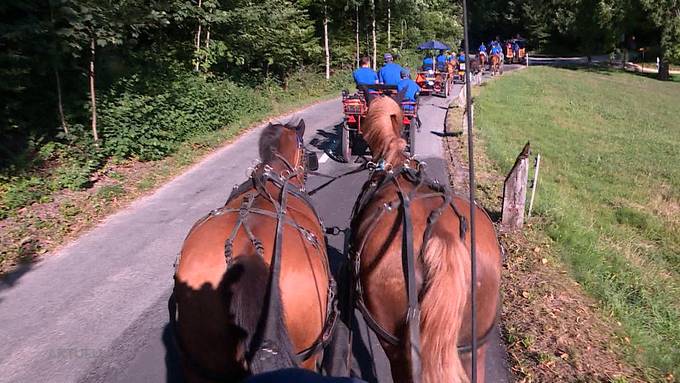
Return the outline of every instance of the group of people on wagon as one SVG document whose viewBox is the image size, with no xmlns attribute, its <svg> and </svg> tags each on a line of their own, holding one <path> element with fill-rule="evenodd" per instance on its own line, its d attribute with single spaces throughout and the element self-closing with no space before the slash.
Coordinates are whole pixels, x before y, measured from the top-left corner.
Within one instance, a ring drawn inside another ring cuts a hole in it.
<svg viewBox="0 0 680 383">
<path fill-rule="evenodd" d="M 389 53 L 385 53 L 383 57 L 384 64 L 377 73 L 371 68 L 371 63 L 370 58 L 365 56 L 360 59 L 360 67 L 353 72 L 353 77 L 357 87 L 362 86 L 368 86 L 376 84 L 380 84 L 396 86 L 398 92 L 404 92 L 404 96 L 403 101 L 411 102 L 415 102 L 421 89 L 416 82 L 412 80 L 410 70 L 394 62 L 393 56 Z"/>
<path fill-rule="evenodd" d="M 425 71 L 433 70 L 436 66 L 437 71 L 446 71 L 447 64 L 451 62 L 465 62 L 465 55 L 462 50 L 457 56 L 455 52 L 440 50 L 439 55 L 434 58 L 429 55 L 425 55 L 422 62 L 422 70 Z"/>
</svg>

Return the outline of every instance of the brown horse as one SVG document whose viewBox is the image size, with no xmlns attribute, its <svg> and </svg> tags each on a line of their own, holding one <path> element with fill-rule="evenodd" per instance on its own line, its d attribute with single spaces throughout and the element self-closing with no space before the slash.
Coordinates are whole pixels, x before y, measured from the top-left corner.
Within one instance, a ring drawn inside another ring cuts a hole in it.
<svg viewBox="0 0 680 383">
<path fill-rule="evenodd" d="M 502 74 L 502 61 L 501 56 L 497 54 L 492 54 L 490 60 L 490 69 L 492 73 L 492 77 L 498 74 Z"/>
<path fill-rule="evenodd" d="M 276 124 L 267 126 L 259 139 L 259 151 L 263 162 L 252 171 L 250 179 L 233 192 L 225 206 L 212 212 L 195 224 L 185 240 L 176 270 L 174 292 L 171 301 L 171 320 L 174 324 L 186 380 L 191 382 L 224 381 L 238 381 L 251 374 L 298 365 L 312 370 L 316 363 L 315 353 L 328 337 L 328 324 L 334 322 L 332 278 L 329 272 L 324 233 L 319 218 L 303 191 L 307 159 L 302 141 L 305 126 L 302 120 L 297 126 Z"/>
<path fill-rule="evenodd" d="M 480 70 L 483 74 L 484 72 L 486 67 L 487 61 L 487 55 L 485 54 L 479 53 L 478 56 L 479 58 Z"/>
<path fill-rule="evenodd" d="M 401 138 L 401 110 L 395 101 L 386 96 L 371 101 L 363 135 L 373 155 L 372 162 L 378 164 L 365 185 L 354 208 L 351 226 L 351 253 L 355 268 L 356 304 L 369 324 L 378 335 L 390 361 L 394 382 L 466 382 L 470 373 L 469 346 L 472 336 L 469 325 L 470 307 L 470 236 L 465 231 L 466 214 L 470 205 L 467 200 L 452 195 L 445 187 L 428 180 L 423 169 L 425 165 L 404 155 L 405 142 Z M 477 222 L 477 338 L 480 342 L 478 375 L 483 382 L 485 349 L 484 340 L 495 324 L 499 299 L 501 252 L 491 220 L 478 207 Z"/>
</svg>

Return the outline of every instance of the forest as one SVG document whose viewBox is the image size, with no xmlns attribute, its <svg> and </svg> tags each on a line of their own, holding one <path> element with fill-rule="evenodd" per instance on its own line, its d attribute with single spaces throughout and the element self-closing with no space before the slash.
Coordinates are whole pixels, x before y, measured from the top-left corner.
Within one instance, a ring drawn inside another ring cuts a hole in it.
<svg viewBox="0 0 680 383">
<path fill-rule="evenodd" d="M 325 82 L 346 83 L 360 56 L 367 55 L 379 63 L 383 52 L 411 56 L 417 43 L 436 38 L 457 49 L 463 36 L 461 1 L 427 0 L 201 0 L 4 0 L 0 5 L 0 219 L 58 189 L 81 189 L 91 186 L 91 176 L 111 160 L 156 160 L 172 154 L 180 144 L 196 134 L 217 130 L 247 115 L 260 115 L 269 110 L 273 99 L 290 89 L 298 82 L 317 87 Z M 660 78 L 668 77 L 668 64 L 680 60 L 680 0 L 480 0 L 470 2 L 470 31 L 473 45 L 496 36 L 506 39 L 518 33 L 527 38 L 531 51 L 585 54 L 606 53 L 624 49 L 631 35 L 637 35 L 638 47 L 644 46 L 661 58 Z"/>
</svg>

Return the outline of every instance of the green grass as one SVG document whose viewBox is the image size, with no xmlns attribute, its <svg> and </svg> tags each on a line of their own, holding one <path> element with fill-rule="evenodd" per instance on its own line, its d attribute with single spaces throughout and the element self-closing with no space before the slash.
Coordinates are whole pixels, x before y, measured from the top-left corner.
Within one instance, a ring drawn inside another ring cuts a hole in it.
<svg viewBox="0 0 680 383">
<path fill-rule="evenodd" d="M 555 242 L 561 258 L 577 281 L 600 302 L 602 310 L 623 324 L 624 336 L 631 340 L 624 353 L 637 364 L 643 366 L 649 379 L 660 380 L 669 375 L 680 376 L 680 108 L 680 83 L 662 82 L 642 76 L 599 70 L 574 70 L 537 67 L 506 76 L 485 86 L 476 100 L 477 128 L 486 145 L 486 152 L 499 170 L 507 173 L 525 141 L 531 141 L 534 153 L 542 153 L 541 176 L 538 184 L 536 213 L 548 218 L 543 229 Z"/>
</svg>

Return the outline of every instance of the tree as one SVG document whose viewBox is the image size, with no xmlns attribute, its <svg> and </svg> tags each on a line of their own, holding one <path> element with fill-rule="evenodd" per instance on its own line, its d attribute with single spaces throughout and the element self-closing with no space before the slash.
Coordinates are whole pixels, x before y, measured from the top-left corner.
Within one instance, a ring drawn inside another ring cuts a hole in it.
<svg viewBox="0 0 680 383">
<path fill-rule="evenodd" d="M 667 80 L 670 78 L 669 67 L 669 62 L 672 60 L 680 61 L 680 0 L 639 0 L 646 11 L 651 22 L 658 28 L 659 42 L 661 48 L 658 78 L 662 80 Z"/>
<path fill-rule="evenodd" d="M 231 10 L 224 11 L 224 15 L 221 19 L 219 25 L 214 25 L 214 29 L 219 29 L 219 37 L 226 46 L 225 58 L 230 65 L 247 70 L 263 71 L 266 76 L 273 74 L 284 81 L 292 70 L 317 59 L 321 52 L 319 41 L 314 35 L 314 28 L 305 10 L 295 3 L 285 0 L 265 0 L 252 5 L 250 1 L 241 0 L 233 2 Z"/>
</svg>

